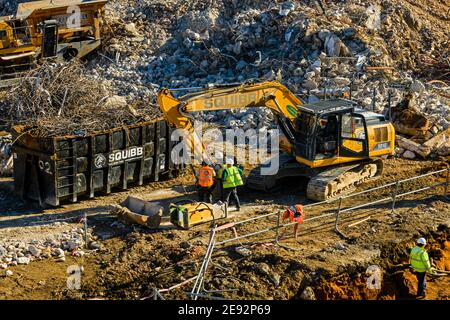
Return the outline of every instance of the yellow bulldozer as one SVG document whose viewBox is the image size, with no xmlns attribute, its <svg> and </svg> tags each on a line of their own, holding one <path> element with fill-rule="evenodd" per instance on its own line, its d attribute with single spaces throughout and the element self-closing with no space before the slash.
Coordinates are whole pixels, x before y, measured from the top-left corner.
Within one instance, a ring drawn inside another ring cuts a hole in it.
<svg viewBox="0 0 450 320">
<path fill-rule="evenodd" d="M 100 26 L 107 0 L 86 1 L 82 0 L 46 0 L 23 3 L 19 4 L 15 16 L 0 17 L 0 80 L 4 80 L 3 85 L 7 84 L 9 78 L 16 78 L 18 74 L 29 69 L 42 59 L 53 58 L 60 61 L 69 60 L 75 57 L 81 58 L 99 47 L 101 43 L 101 33 Z"/>
<path fill-rule="evenodd" d="M 265 107 L 271 110 L 283 134 L 280 144 L 279 168 L 275 175 L 263 175 L 261 169 L 265 164 L 252 170 L 247 178 L 247 187 L 268 191 L 276 187 L 282 179 L 290 177 L 305 177 L 309 179 L 306 188 L 308 199 L 323 201 L 350 192 L 359 184 L 383 173 L 382 157 L 393 155 L 395 146 L 395 131 L 393 126 L 383 115 L 364 110 L 349 99 L 337 99 L 305 104 L 287 88 L 277 81 L 264 82 L 222 85 L 181 89 L 189 92 L 181 96 L 179 90 L 161 89 L 157 97 L 159 106 L 169 124 L 177 128 L 186 129 L 191 133 L 186 141 L 188 145 L 195 153 L 205 155 L 204 147 L 195 136 L 193 125 L 193 113 L 198 112 L 256 107 Z"/>
</svg>

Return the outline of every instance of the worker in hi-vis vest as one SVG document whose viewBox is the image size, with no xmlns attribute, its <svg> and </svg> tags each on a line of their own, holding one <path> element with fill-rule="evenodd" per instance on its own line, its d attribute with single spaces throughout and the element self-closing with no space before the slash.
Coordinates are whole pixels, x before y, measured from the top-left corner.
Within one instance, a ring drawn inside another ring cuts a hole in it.
<svg viewBox="0 0 450 320">
<path fill-rule="evenodd" d="M 224 193 L 225 197 L 225 201 L 229 206 L 230 202 L 230 196 L 233 195 L 233 199 L 236 204 L 237 211 L 241 210 L 240 209 L 240 203 L 237 192 L 237 187 L 244 185 L 243 178 L 243 173 L 242 169 L 235 166 L 233 159 L 226 159 L 226 167 L 223 171 L 222 176 Z"/>
<path fill-rule="evenodd" d="M 226 164 L 220 163 L 223 161 L 218 161 L 215 167 L 216 175 L 216 188 L 218 188 L 218 191 L 220 198 L 221 201 L 224 201 L 223 178 L 222 180 L 223 172 L 226 168 Z"/>
<path fill-rule="evenodd" d="M 202 162 L 202 165 L 199 170 L 198 175 L 197 183 L 199 188 L 198 194 L 199 194 L 199 202 L 205 202 L 205 196 L 206 196 L 206 202 L 213 203 L 213 198 L 212 194 L 215 186 L 215 182 L 214 177 L 215 179 L 216 174 L 213 168 L 209 166 L 206 162 Z"/>
<path fill-rule="evenodd" d="M 409 260 L 409 262 L 414 271 L 415 271 L 418 282 L 418 286 L 417 297 L 425 297 L 426 285 L 426 273 L 432 273 L 431 265 L 427 251 L 424 248 L 426 244 L 426 240 L 423 238 L 418 238 L 417 242 L 415 247 L 411 249 Z"/>
</svg>

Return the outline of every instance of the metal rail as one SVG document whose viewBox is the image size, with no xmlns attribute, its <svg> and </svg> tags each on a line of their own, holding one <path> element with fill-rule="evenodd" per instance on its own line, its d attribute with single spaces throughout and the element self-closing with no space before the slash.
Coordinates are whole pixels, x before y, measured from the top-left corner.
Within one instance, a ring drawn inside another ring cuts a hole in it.
<svg viewBox="0 0 450 320">
<path fill-rule="evenodd" d="M 395 210 L 396 201 L 400 198 L 412 194 L 444 186 L 444 197 L 448 198 L 447 196 L 450 179 L 450 168 L 447 168 L 431 172 L 414 177 L 400 180 L 366 190 L 343 196 L 336 199 L 327 200 L 311 204 L 304 205 L 304 208 L 310 208 L 325 204 L 329 204 L 338 201 L 337 209 L 333 212 L 325 213 L 320 215 L 305 219 L 303 223 L 309 222 L 332 216 L 336 216 L 334 227 L 334 231 L 345 238 L 348 238 L 339 228 L 339 221 L 341 217 L 341 214 L 385 202 L 392 201 L 391 211 Z M 395 186 L 392 196 L 365 203 L 342 209 L 342 200 L 350 198 L 382 189 L 384 189 Z M 432 185 L 399 194 L 399 186 L 403 183 L 438 174 L 443 172 L 447 172 L 447 176 L 445 182 Z M 216 245 L 220 245 L 250 237 L 271 231 L 276 230 L 277 234 L 275 240 L 278 245 L 279 238 L 278 229 L 283 228 L 297 224 L 297 222 L 291 222 L 281 225 L 278 218 L 275 226 L 256 231 L 224 240 L 216 243 Z M 238 225 L 245 224 L 257 220 L 266 218 L 277 215 L 281 215 L 279 211 L 259 216 L 228 224 L 226 227 L 221 227 L 220 230 L 223 230 L 236 227 Z"/>
<path fill-rule="evenodd" d="M 344 238 L 349 238 L 339 228 L 339 221 L 342 213 L 348 212 L 392 200 L 391 210 L 394 211 L 397 199 L 412 194 L 444 186 L 444 192 L 443 196 L 448 199 L 447 195 L 450 181 L 450 166 L 449 168 L 436 171 L 410 178 L 397 181 L 352 194 L 343 196 L 336 199 L 328 200 L 306 205 L 303 208 L 309 208 L 338 201 L 338 205 L 336 211 L 323 214 L 305 219 L 303 223 L 310 222 L 335 215 L 336 217 L 334 224 L 334 231 Z M 209 264 L 212 258 L 212 254 L 216 246 L 221 245 L 275 230 L 276 233 L 274 241 L 277 246 L 291 250 L 299 250 L 280 243 L 281 238 L 279 233 L 280 229 L 298 224 L 297 222 L 281 223 L 282 210 L 247 219 L 241 221 L 228 223 L 221 226 L 214 225 L 211 229 L 209 242 L 204 259 L 195 283 L 193 289 L 187 293 L 192 299 L 197 300 L 199 297 L 220 300 L 224 298 L 203 294 L 217 292 L 233 291 L 236 289 L 226 290 L 218 290 L 208 291 L 204 289 L 204 279 Z M 346 199 L 392 186 L 395 186 L 392 196 L 342 209 L 342 200 Z M 432 185 L 398 194 L 399 185 L 405 182 L 420 179 L 429 176 L 441 173 L 446 171 L 447 173 L 445 182 Z M 278 217 L 274 226 L 242 235 L 238 237 L 235 227 L 244 224 L 254 221 L 271 217 L 276 215 Z M 216 242 L 215 238 L 218 232 L 229 229 L 234 229 L 235 237 Z M 351 225 L 353 226 L 359 224 L 370 219 L 371 216 Z"/>
</svg>

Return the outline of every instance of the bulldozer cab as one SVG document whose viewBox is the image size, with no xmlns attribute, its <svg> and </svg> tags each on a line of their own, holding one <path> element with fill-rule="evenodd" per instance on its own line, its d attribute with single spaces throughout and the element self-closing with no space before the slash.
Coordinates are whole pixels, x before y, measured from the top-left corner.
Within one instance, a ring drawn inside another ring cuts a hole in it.
<svg viewBox="0 0 450 320">
<path fill-rule="evenodd" d="M 298 107 L 300 112 L 296 122 L 297 129 L 295 143 L 294 147 L 295 155 L 310 161 L 329 159 L 334 159 L 338 157 L 365 158 L 369 156 L 366 121 L 363 115 L 357 112 L 351 102 L 344 100 L 333 100 L 329 101 L 323 101 Z"/>
<path fill-rule="evenodd" d="M 3 49 L 9 48 L 11 44 L 11 36 L 12 38 L 11 31 L 11 27 L 5 22 L 0 20 L 0 50 Z"/>
<path fill-rule="evenodd" d="M 31 38 L 27 21 L 22 21 L 15 19 L 4 19 L 0 18 L 0 49 L 17 48 L 28 45 L 31 45 Z"/>
</svg>

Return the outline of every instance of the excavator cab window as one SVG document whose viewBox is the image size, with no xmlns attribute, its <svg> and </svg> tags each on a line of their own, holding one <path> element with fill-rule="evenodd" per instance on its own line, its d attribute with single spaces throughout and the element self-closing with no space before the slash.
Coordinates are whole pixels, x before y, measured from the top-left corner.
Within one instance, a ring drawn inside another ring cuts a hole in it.
<svg viewBox="0 0 450 320">
<path fill-rule="evenodd" d="M 339 156 L 344 157 L 368 157 L 368 151 L 367 130 L 364 117 L 361 115 L 350 113 L 341 115 L 340 139 L 339 150 Z"/>
<path fill-rule="evenodd" d="M 318 122 L 317 132 L 316 139 L 316 152 L 315 159 L 320 159 L 333 157 L 337 154 L 338 138 L 338 114 L 329 114 L 321 117 Z"/>
</svg>

